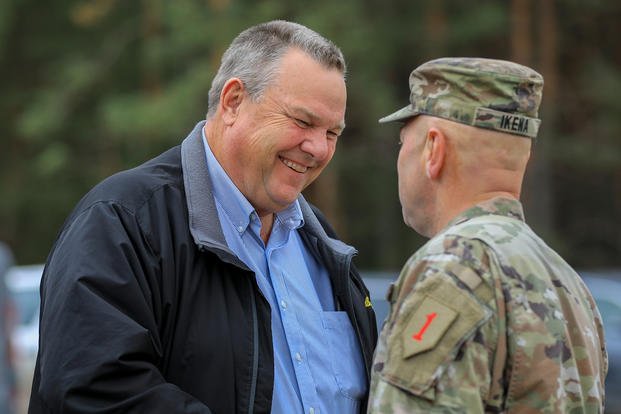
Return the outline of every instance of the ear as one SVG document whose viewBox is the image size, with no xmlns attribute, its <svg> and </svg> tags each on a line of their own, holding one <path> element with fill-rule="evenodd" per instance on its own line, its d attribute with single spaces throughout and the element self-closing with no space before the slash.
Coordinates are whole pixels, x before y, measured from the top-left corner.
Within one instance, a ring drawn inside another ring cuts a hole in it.
<svg viewBox="0 0 621 414">
<path fill-rule="evenodd" d="M 428 177 L 433 180 L 439 178 L 444 165 L 446 153 L 446 137 L 442 130 L 435 127 L 432 127 L 427 131 L 425 149 L 425 161 L 426 173 Z"/>
<path fill-rule="evenodd" d="M 230 125 L 234 123 L 239 113 L 240 107 L 245 95 L 245 89 L 242 81 L 237 78 L 230 78 L 224 85 L 220 97 L 220 108 L 222 115 L 223 122 L 227 125 Z"/>
</svg>

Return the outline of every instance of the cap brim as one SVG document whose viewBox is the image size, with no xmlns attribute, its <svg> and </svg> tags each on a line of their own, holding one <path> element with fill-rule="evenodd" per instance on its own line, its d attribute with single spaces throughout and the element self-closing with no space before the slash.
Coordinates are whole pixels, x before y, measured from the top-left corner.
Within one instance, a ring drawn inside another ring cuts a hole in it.
<svg viewBox="0 0 621 414">
<path fill-rule="evenodd" d="M 391 114 L 379 119 L 378 123 L 386 123 L 390 122 L 403 121 L 414 116 L 418 115 L 418 112 L 413 109 L 411 104 Z"/>
</svg>

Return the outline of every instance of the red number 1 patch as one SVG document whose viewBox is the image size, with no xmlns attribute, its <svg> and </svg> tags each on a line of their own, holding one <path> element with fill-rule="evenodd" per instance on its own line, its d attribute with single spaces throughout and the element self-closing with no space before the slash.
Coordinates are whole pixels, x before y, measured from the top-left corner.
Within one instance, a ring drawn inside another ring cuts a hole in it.
<svg viewBox="0 0 621 414">
<path fill-rule="evenodd" d="M 423 337 L 424 334 L 429 327 L 433 320 L 437 315 L 437 314 L 438 313 L 435 312 L 428 314 L 426 316 L 427 319 L 425 323 L 418 333 L 414 334 L 412 338 L 417 341 L 422 341 Z"/>
</svg>

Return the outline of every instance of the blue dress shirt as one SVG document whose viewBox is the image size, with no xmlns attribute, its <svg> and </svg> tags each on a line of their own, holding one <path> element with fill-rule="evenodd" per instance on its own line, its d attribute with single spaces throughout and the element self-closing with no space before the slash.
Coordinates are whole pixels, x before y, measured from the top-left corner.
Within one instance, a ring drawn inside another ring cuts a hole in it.
<svg viewBox="0 0 621 414">
<path fill-rule="evenodd" d="M 274 353 L 274 384 L 271 413 L 346 414 L 359 412 L 361 400 L 368 388 L 360 347 L 347 314 L 336 310 L 328 272 L 306 248 L 297 231 L 304 223 L 298 201 L 276 214 L 271 234 L 266 246 L 260 238 L 261 221 L 253 207 L 233 183 L 214 156 L 203 132 L 208 171 L 212 183 L 215 201 L 224 236 L 229 247 L 256 275 L 258 286 L 271 307 L 271 325 Z"/>
</svg>

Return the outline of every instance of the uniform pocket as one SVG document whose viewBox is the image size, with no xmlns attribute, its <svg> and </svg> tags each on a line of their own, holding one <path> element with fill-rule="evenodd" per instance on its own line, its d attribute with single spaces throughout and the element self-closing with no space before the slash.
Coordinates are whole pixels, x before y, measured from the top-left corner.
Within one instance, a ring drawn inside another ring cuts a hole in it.
<svg viewBox="0 0 621 414">
<path fill-rule="evenodd" d="M 436 273 L 420 283 L 404 301 L 387 338 L 387 358 L 380 374 L 386 381 L 402 389 L 422 397 L 433 400 L 435 395 L 432 385 L 442 374 L 447 365 L 454 359 L 462 344 L 472 336 L 476 330 L 492 316 L 490 310 L 476 299 L 472 293 L 457 286 L 455 281 L 448 275 Z"/>
</svg>

